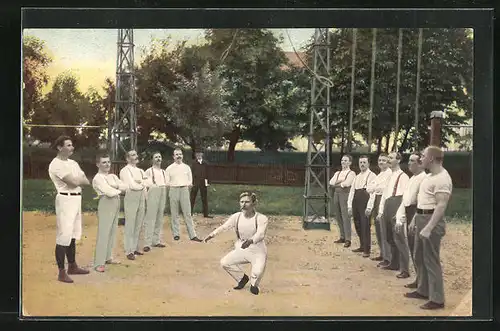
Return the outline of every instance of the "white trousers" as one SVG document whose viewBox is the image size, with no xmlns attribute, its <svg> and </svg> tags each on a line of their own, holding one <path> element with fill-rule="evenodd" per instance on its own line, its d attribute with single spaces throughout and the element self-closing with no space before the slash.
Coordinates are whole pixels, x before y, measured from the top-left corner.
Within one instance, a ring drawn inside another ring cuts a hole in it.
<svg viewBox="0 0 500 331">
<path fill-rule="evenodd" d="M 251 269 L 250 281 L 252 286 L 258 286 L 265 271 L 267 259 L 267 248 L 264 242 L 262 241 L 257 244 L 253 244 L 245 249 L 242 249 L 243 240 L 238 240 L 235 244 L 235 249 L 223 257 L 220 262 L 223 269 L 237 282 L 241 280 L 244 274 L 244 272 L 239 265 L 251 263 Z"/>
<path fill-rule="evenodd" d="M 81 195 L 75 196 L 69 196 L 57 194 L 55 199 L 56 221 L 56 245 L 69 246 L 72 239 L 80 240 L 82 232 L 82 224 L 81 207 L 82 197 Z"/>
</svg>

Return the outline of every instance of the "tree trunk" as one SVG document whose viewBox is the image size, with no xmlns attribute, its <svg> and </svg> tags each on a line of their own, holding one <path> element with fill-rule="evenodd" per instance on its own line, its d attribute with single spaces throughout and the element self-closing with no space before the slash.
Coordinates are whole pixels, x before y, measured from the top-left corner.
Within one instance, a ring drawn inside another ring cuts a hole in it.
<svg viewBox="0 0 500 331">
<path fill-rule="evenodd" d="M 227 160 L 229 163 L 233 163 L 235 159 L 235 148 L 240 136 L 241 131 L 239 126 L 237 126 L 233 128 L 233 130 L 230 135 L 230 141 L 228 149 Z"/>
<path fill-rule="evenodd" d="M 382 136 L 380 136 L 378 137 L 377 148 L 377 154 L 378 156 L 381 152 L 382 148 Z"/>
<path fill-rule="evenodd" d="M 196 159 L 195 154 L 197 146 L 195 139 L 191 138 L 191 143 L 189 145 L 191 148 L 191 152 L 192 150 L 191 156 L 192 160 L 195 160 Z"/>
<path fill-rule="evenodd" d="M 400 146 L 398 151 L 401 153 L 405 150 L 407 149 L 408 137 L 410 130 L 410 128 L 407 128 L 402 142 Z"/>
<path fill-rule="evenodd" d="M 389 147 L 390 137 L 390 133 L 386 135 L 385 138 L 385 146 L 384 151 L 385 153 L 389 153 Z"/>
<path fill-rule="evenodd" d="M 344 153 L 345 139 L 345 129 L 346 128 L 342 127 L 341 140 L 340 156 L 341 158 Z"/>
</svg>

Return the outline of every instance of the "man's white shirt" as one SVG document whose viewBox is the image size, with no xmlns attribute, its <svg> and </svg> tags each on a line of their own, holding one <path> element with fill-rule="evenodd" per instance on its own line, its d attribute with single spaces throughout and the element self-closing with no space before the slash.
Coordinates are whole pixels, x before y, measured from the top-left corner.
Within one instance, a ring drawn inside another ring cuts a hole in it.
<svg viewBox="0 0 500 331">
<path fill-rule="evenodd" d="M 264 239 L 267 229 L 268 219 L 265 215 L 258 213 L 250 218 L 246 218 L 243 212 L 238 212 L 233 214 L 228 218 L 226 222 L 213 231 L 209 236 L 215 236 L 221 233 L 230 229 L 234 229 L 236 225 L 239 216 L 238 227 L 238 231 L 241 239 L 252 239 L 254 244 L 260 243 Z M 255 225 L 255 217 L 257 217 L 257 232 Z"/>
<path fill-rule="evenodd" d="M 81 169 L 78 163 L 72 159 L 62 160 L 56 157 L 51 162 L 48 169 L 49 175 L 58 193 L 60 192 L 67 193 L 81 193 L 82 191 L 80 186 L 72 188 L 69 187 L 68 184 L 63 181 L 63 178 L 70 174 L 75 177 L 85 175 Z"/>
<path fill-rule="evenodd" d="M 143 170 L 135 166 L 127 165 L 120 170 L 120 177 L 121 181 L 127 185 L 129 190 L 138 191 L 145 189 L 148 185 L 147 181 L 147 176 Z M 142 182 L 137 184 L 136 180 L 140 180 Z"/>
<path fill-rule="evenodd" d="M 369 182 L 367 186 L 367 191 L 370 195 L 370 198 L 367 204 L 367 209 L 372 210 L 374 206 L 375 198 L 378 195 L 382 195 L 385 189 L 392 174 L 392 170 L 388 167 L 385 171 L 381 171 L 375 178 L 375 179 Z"/>
<path fill-rule="evenodd" d="M 378 212 L 378 216 L 383 215 L 385 202 L 387 199 L 393 196 L 402 196 L 407 186 L 409 181 L 409 177 L 405 172 L 399 169 L 391 172 L 391 176 L 382 196 L 381 199 Z M 397 189 L 393 195 L 395 187 Z"/>
<path fill-rule="evenodd" d="M 166 186 L 167 184 L 166 175 L 166 171 L 160 168 L 153 167 L 149 167 L 145 172 L 146 175 L 148 179 L 150 186 Z"/>
<path fill-rule="evenodd" d="M 92 185 L 98 196 L 106 196 L 112 198 L 120 195 L 122 191 L 126 190 L 128 187 L 125 183 L 120 180 L 117 176 L 113 174 L 109 174 L 97 173 L 94 177 L 92 181 Z"/>
<path fill-rule="evenodd" d="M 178 164 L 174 162 L 167 167 L 165 173 L 166 175 L 167 185 L 171 187 L 177 187 L 188 186 L 193 185 L 193 180 L 191 168 L 187 164 L 183 163 Z"/>
<path fill-rule="evenodd" d="M 375 178 L 377 176 L 369 169 L 368 168 L 365 172 L 361 172 L 355 176 L 352 186 L 351 184 L 351 186 L 348 198 L 348 209 L 352 209 L 352 205 L 354 197 L 355 191 L 355 190 L 360 189 L 366 188 L 368 183 L 369 182 Z"/>
<path fill-rule="evenodd" d="M 426 176 L 425 170 L 420 173 L 421 174 L 410 176 L 406 189 L 403 194 L 402 201 L 397 211 L 396 215 L 396 219 L 397 223 L 401 224 L 408 220 L 406 218 L 405 207 L 412 205 L 417 205 L 417 198 L 419 190 L 420 185 L 423 180 Z"/>
<path fill-rule="evenodd" d="M 346 170 L 337 171 L 332 177 L 329 182 L 330 186 L 335 186 L 336 183 L 340 180 L 342 180 L 341 184 L 340 182 L 340 187 L 344 188 L 345 187 L 350 187 L 352 184 L 356 175 L 356 173 L 350 169 L 346 169 Z"/>
</svg>

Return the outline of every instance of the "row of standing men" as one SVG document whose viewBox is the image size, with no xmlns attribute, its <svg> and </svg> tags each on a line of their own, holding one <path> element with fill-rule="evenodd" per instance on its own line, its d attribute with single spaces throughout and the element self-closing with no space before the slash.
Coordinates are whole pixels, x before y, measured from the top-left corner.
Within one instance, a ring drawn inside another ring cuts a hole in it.
<svg viewBox="0 0 500 331">
<path fill-rule="evenodd" d="M 174 162 L 165 169 L 161 168 L 162 158 L 160 153 L 153 154 L 151 167 L 145 171 L 137 167 L 138 159 L 137 151 L 132 150 L 127 153 L 127 165 L 120 170 L 119 177 L 111 173 L 111 164 L 109 156 L 105 154 L 98 155 L 95 162 L 99 170 L 90 183 L 77 162 L 69 158 L 75 150 L 70 137 L 62 136 L 54 142 L 59 154 L 50 163 L 48 172 L 57 192 L 55 200 L 56 218 L 56 241 L 55 256 L 59 271 L 58 280 L 67 283 L 73 282 L 69 275 L 89 274 L 89 270 L 79 267 L 75 260 L 76 254 L 75 240 L 81 240 L 82 232 L 82 186 L 91 184 L 97 194 L 98 204 L 98 229 L 94 260 L 94 269 L 99 272 L 105 272 L 105 264 L 116 264 L 121 263 L 112 258 L 121 203 L 120 196 L 124 194 L 123 208 L 125 213 L 124 248 L 127 259 L 132 260 L 155 247 L 162 248 L 166 246 L 161 242 L 167 193 L 167 186 L 170 203 L 172 234 L 175 240 L 180 240 L 179 225 L 179 207 L 183 215 L 190 240 L 196 242 L 203 242 L 197 236 L 191 212 L 198 189 L 201 191 L 204 216 L 208 217 L 206 189 L 209 184 L 204 169 L 196 169 L 194 181 L 191 167 L 184 163 L 182 150 L 176 149 L 173 154 Z M 202 165 L 201 154 L 199 152 L 194 167 Z M 143 234 L 143 243 L 141 252 L 140 238 L 141 230 Z M 65 267 L 65 257 L 68 262 L 67 273 Z"/>
<path fill-rule="evenodd" d="M 340 238 L 335 243 L 343 244 L 347 248 L 351 246 L 351 216 L 361 245 L 352 252 L 361 253 L 364 258 L 369 258 L 371 251 L 371 220 L 373 216 L 380 255 L 371 259 L 379 262 L 378 267 L 387 270 L 399 270 L 397 278 L 410 278 L 410 256 L 417 274 L 415 281 L 404 286 L 415 291 L 404 294 L 406 298 L 428 299 L 427 303 L 421 306 L 422 310 L 444 308 L 444 294 L 442 270 L 439 254 L 441 238 L 445 235 L 444 215 L 453 187 L 452 180 L 443 165 L 444 152 L 438 147 L 429 146 L 422 153 L 416 152 L 411 154 L 408 161 L 408 168 L 412 174 L 411 178 L 400 168 L 401 156 L 397 151 L 389 154 L 381 153 L 378 158 L 379 175 L 371 171 L 368 156 L 361 155 L 358 160 L 360 173 L 356 174 L 351 168 L 352 160 L 351 155 L 344 155 L 341 160 L 341 170 L 336 172 L 330 180 L 330 185 L 334 187 L 333 208 L 340 234 Z"/>
</svg>

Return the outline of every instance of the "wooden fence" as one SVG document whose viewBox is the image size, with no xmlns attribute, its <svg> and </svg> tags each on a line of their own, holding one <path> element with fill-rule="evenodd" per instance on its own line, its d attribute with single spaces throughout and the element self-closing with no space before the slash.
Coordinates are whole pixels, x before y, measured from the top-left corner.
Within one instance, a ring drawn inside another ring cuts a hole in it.
<svg viewBox="0 0 500 331">
<path fill-rule="evenodd" d="M 304 186 L 305 180 L 305 165 L 268 165 L 232 164 L 211 164 L 208 168 L 208 174 L 212 183 L 227 184 L 269 185 L 278 186 Z M 23 173 L 25 179 L 48 179 L 48 168 L 49 162 L 37 160 L 25 157 L 23 161 Z M 455 168 L 448 169 L 454 183 L 454 187 L 459 188 L 472 188 L 472 174 L 470 168 L 457 169 Z M 89 177 L 93 177 L 97 171 L 96 165 L 92 162 L 80 162 L 82 169 Z M 378 169 L 375 167 L 371 170 L 378 174 Z M 336 169 L 332 169 L 331 173 L 332 177 Z M 406 165 L 401 166 L 407 172 Z M 354 167 L 353 170 L 358 171 Z"/>
</svg>

